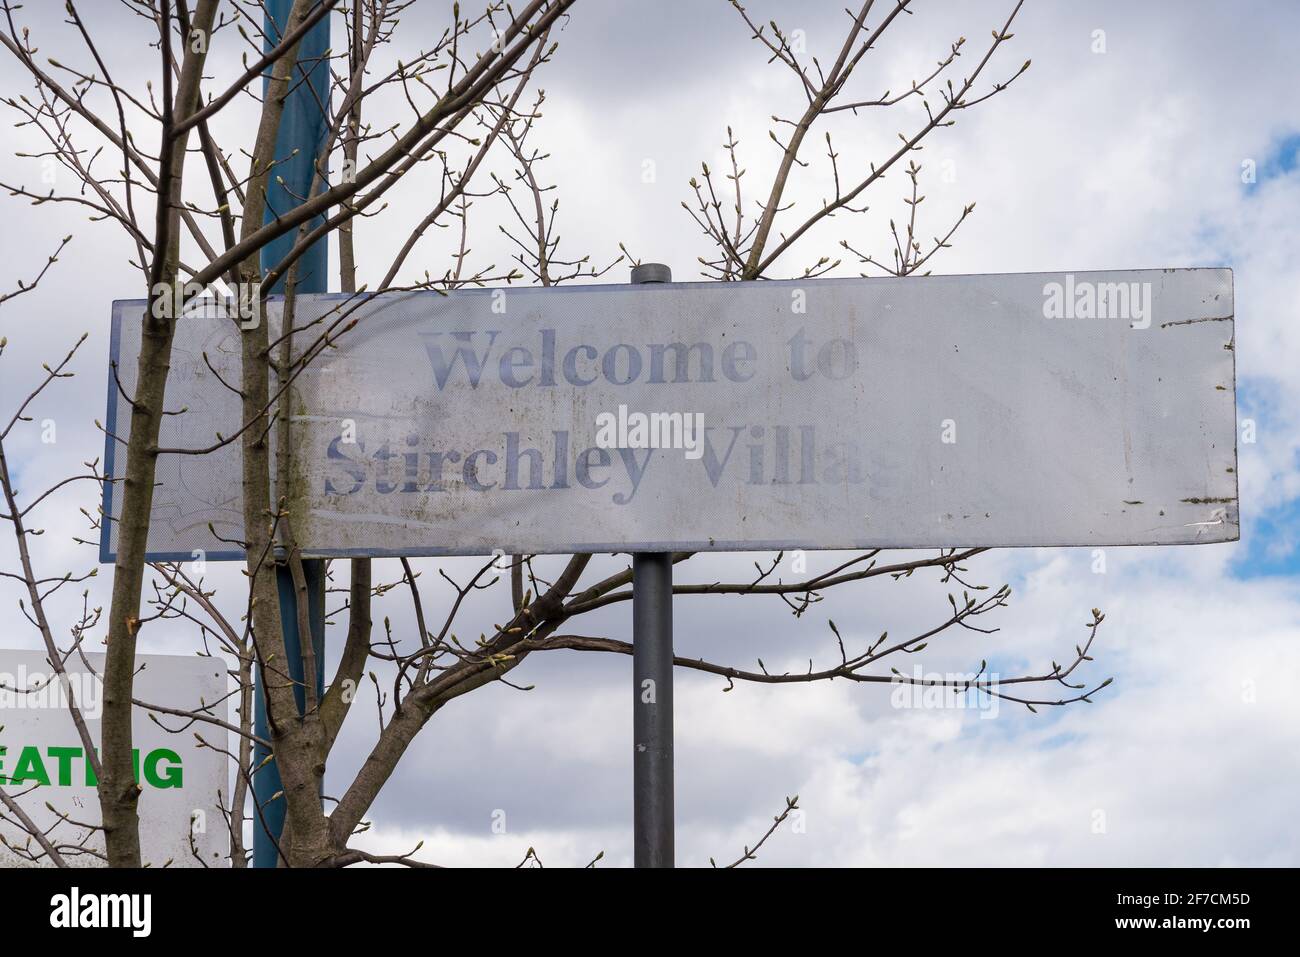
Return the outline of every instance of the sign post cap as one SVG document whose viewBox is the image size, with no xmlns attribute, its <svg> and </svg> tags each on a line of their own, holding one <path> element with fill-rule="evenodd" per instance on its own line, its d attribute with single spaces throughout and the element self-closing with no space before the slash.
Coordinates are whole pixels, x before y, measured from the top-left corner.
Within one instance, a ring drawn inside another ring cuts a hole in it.
<svg viewBox="0 0 1300 957">
<path fill-rule="evenodd" d="M 671 269 L 668 265 L 661 263 L 644 263 L 631 267 L 631 283 L 635 284 L 658 283 L 667 283 L 672 282 Z"/>
</svg>

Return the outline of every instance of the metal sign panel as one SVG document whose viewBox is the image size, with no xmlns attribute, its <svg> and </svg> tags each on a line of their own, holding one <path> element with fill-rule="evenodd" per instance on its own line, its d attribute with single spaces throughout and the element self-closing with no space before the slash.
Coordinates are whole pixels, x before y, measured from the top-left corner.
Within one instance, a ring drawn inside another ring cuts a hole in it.
<svg viewBox="0 0 1300 957">
<path fill-rule="evenodd" d="M 67 707 L 69 687 L 86 720 L 93 741 L 100 742 L 103 654 L 87 654 L 90 670 L 75 656 L 67 662 L 68 686 L 56 681 L 43 651 L 0 650 L 0 785 L 58 845 L 77 845 L 89 835 L 86 846 L 103 853 L 102 834 L 78 825 L 99 823 L 99 806 L 92 769 Z M 227 759 L 221 751 L 229 748 L 226 729 L 206 723 L 188 725 L 186 719 L 159 716 L 164 723 L 181 731 L 171 734 L 149 719 L 145 708 L 135 709 L 133 733 L 141 795 L 139 801 L 141 849 L 146 866 L 201 867 L 196 853 L 208 867 L 225 866 L 230 834 L 218 803 L 220 793 L 229 796 Z M 216 717 L 226 720 L 227 665 L 220 659 L 141 654 L 138 658 L 133 695 L 152 704 L 189 710 L 214 704 Z M 39 849 L 17 825 L 0 814 L 0 833 L 12 844 Z M 65 858 L 71 866 L 102 866 L 102 858 L 65 850 Z M 24 859 L 0 845 L 0 866 L 24 866 Z M 213 748 L 200 748 L 194 736 L 197 731 Z"/>
<path fill-rule="evenodd" d="M 363 301 L 340 295 L 299 298 L 299 324 L 358 324 L 298 378 L 293 396 L 291 522 L 306 555 L 333 556 L 952 546 L 1022 546 L 1199 543 L 1238 538 L 1232 276 L 1226 268 L 1107 272 L 510 289 L 386 294 Z M 162 463 L 150 548 L 173 557 L 243 557 L 219 541 L 240 538 L 238 450 L 231 446 L 212 458 L 174 456 Z M 230 320 L 182 319 L 168 398 L 167 444 L 205 445 L 238 427 L 238 403 L 208 367 L 237 382 L 237 331 Z M 143 302 L 114 304 L 114 350 L 128 394 Z M 130 422 L 111 382 L 109 420 L 121 436 Z M 119 468 L 110 440 L 109 474 Z M 111 523 L 104 557 L 114 552 Z"/>
</svg>

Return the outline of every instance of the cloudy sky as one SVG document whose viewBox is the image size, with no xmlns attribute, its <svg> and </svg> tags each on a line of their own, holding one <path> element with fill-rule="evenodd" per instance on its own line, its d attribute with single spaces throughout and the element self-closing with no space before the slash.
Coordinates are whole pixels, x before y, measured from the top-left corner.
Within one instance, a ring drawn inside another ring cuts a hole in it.
<svg viewBox="0 0 1300 957">
<path fill-rule="evenodd" d="M 895 707 L 881 686 L 735 687 L 705 675 L 677 675 L 677 859 L 683 866 L 735 859 L 796 793 L 804 816 L 766 844 L 760 865 L 1300 864 L 1293 798 L 1300 786 L 1300 709 L 1292 690 L 1300 676 L 1299 383 L 1300 121 L 1294 105 L 1300 8 L 1288 2 L 1028 2 L 988 76 L 1009 76 L 1028 58 L 1033 67 L 1010 88 L 926 141 L 923 234 L 938 233 L 965 203 L 978 207 L 933 268 L 946 273 L 1227 265 L 1235 269 L 1238 406 L 1256 441 L 1239 444 L 1242 541 L 1227 545 L 1106 550 L 1102 574 L 1092 549 L 1006 550 L 970 563 L 971 579 L 1015 589 L 993 635 L 962 634 L 934 645 L 922 664 L 932 671 L 1041 669 L 1071 653 L 1095 606 L 1106 613 L 1087 677 L 1116 679 L 1092 704 L 1035 713 L 1005 705 L 995 714 Z M 563 250 L 608 263 L 624 242 L 636 257 L 669 263 L 677 279 L 695 279 L 708 243 L 681 207 L 702 160 L 716 167 L 731 126 L 756 198 L 779 157 L 766 131 L 801 101 L 789 71 L 771 63 L 725 0 L 579 0 L 537 82 L 547 91 L 538 137 L 559 202 Z M 555 651 L 533 656 L 511 678 L 532 691 L 493 686 L 458 700 L 434 717 L 380 797 L 362 846 L 393 853 L 425 840 L 422 857 L 444 864 L 515 864 L 532 845 L 547 865 L 631 862 L 631 662 L 627 658 Z M 49 361 L 87 331 L 76 372 L 36 413 L 58 424 L 54 445 L 30 427 L 5 443 L 26 488 L 54 481 L 100 451 L 110 302 L 142 295 L 121 230 L 75 211 L 6 197 L 0 208 L 0 287 L 32 277 L 63 234 L 75 238 L 40 289 L 1 308 L 0 408 L 6 418 Z M 681 598 L 674 605 L 679 654 L 791 671 L 838 655 L 828 617 L 852 644 L 922 631 L 947 614 L 946 590 L 934 574 L 837 590 L 799 620 L 776 598 Z M 967 68 L 1012 7 L 1012 0 L 920 1 L 854 75 L 859 99 L 907 88 L 965 35 Z M 869 213 L 823 223 L 771 275 L 796 275 L 842 241 L 888 256 L 887 220 L 901 212 L 902 176 L 872 187 Z M 841 114 L 831 123 L 843 165 L 864 169 L 924 115 L 917 97 L 887 113 Z M 362 277 L 377 278 L 438 185 L 415 174 L 386 214 L 357 226 Z M 89 488 L 73 489 L 43 515 L 39 557 L 48 569 L 89 568 L 95 554 L 70 542 L 97 501 Z M 831 61 L 846 27 L 841 4 L 752 2 L 754 19 L 804 31 L 809 52 Z M 119 81 L 141 90 L 150 73 L 139 25 L 107 3 L 90 18 L 110 43 Z M 374 738 L 376 713 L 355 707 L 329 767 L 327 793 L 341 794 Z M 42 0 L 21 11 L 46 56 L 79 52 L 57 4 Z M 485 198 L 472 211 L 478 263 L 505 263 L 509 248 L 495 231 L 507 208 Z M 680 581 L 737 580 L 768 555 L 698 558 L 677 569 Z M 13 155 L 34 143 L 18 129 L 0 159 L 1 181 L 37 187 L 42 165 Z M 509 595 L 500 587 L 475 597 L 460 633 L 473 635 L 504 617 Z M 580 632 L 630 638 L 630 608 L 620 604 L 585 619 Z M 444 4 L 420 4 L 402 24 L 409 49 L 444 19 Z M 800 208 L 816 208 L 829 176 L 815 159 L 791 190 Z M 36 647 L 16 612 L 17 590 L 2 582 L 6 646 Z M 435 237 L 411 260 L 407 278 L 447 269 L 448 244 Z M 146 628 L 142 651 L 188 653 L 193 636 Z M 247 112 L 232 111 L 216 132 L 229 149 L 247 144 Z M 423 561 L 426 602 L 442 608 L 449 590 Z M 398 630 L 411 627 L 409 607 L 396 595 L 381 606 Z M 27 87 L 6 53 L 0 83 L 6 97 Z M 237 609 L 237 568 L 209 572 Z M 809 560 L 814 572 L 847 557 L 825 553 Z M 454 578 L 469 564 L 441 563 Z M 604 281 L 624 281 L 622 263 Z"/>
</svg>

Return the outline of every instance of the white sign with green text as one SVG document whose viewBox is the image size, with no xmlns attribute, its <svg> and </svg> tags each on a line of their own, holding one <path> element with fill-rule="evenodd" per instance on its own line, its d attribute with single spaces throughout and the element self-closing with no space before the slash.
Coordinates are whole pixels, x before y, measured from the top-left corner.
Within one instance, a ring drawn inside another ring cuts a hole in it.
<svg viewBox="0 0 1300 957">
<path fill-rule="evenodd" d="M 103 835 L 93 828 L 100 821 L 95 772 L 69 710 L 69 697 L 78 703 L 93 741 L 98 746 L 103 705 L 102 654 L 86 654 L 89 668 L 75 656 L 67 662 L 67 682 L 59 682 L 42 651 L 0 650 L 0 786 L 47 835 L 70 866 L 102 866 Z M 224 866 L 229 846 L 229 831 L 218 801 L 228 797 L 227 731 L 218 725 L 160 712 L 151 721 L 148 709 L 137 707 L 133 725 L 135 773 L 140 786 L 141 843 L 144 863 L 155 867 Z M 138 655 L 134 697 L 147 704 L 191 712 L 205 707 L 213 717 L 226 720 L 227 665 L 221 658 Z M 30 863 L 18 849 L 41 850 L 7 808 L 0 808 L 0 833 L 10 847 L 0 845 L 0 866 L 23 866 Z"/>
</svg>

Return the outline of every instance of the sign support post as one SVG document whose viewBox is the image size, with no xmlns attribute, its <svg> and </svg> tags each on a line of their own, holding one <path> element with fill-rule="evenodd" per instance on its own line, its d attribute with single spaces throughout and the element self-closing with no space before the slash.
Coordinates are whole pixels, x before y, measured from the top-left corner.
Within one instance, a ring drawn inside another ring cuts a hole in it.
<svg viewBox="0 0 1300 957">
<path fill-rule="evenodd" d="M 305 34 L 299 44 L 277 136 L 275 172 L 267 186 L 265 219 L 269 223 L 310 195 L 317 157 L 326 134 L 326 118 L 321 104 L 328 103 L 327 59 L 330 35 L 329 17 L 324 17 Z M 289 566 L 277 555 L 275 568 L 289 676 L 297 683 L 295 694 L 300 712 L 305 706 L 305 680 L 315 680 L 318 701 L 324 693 L 325 562 L 319 558 L 302 560 L 308 592 L 310 636 L 301 636 L 298 630 L 297 595 Z M 275 868 L 279 857 L 277 849 L 285 818 L 285 800 L 272 797 L 283 789 L 275 761 L 261 765 L 271 752 L 258 742 L 254 756 L 254 799 L 263 810 L 254 816 L 253 865 L 258 868 Z M 295 293 L 310 294 L 328 292 L 328 246 L 324 240 L 316 242 L 296 263 Z M 272 50 L 285 30 L 293 0 L 266 0 L 265 49 Z M 263 271 L 276 266 L 297 240 L 297 231 L 291 231 L 265 246 L 260 254 Z M 260 667 L 256 669 L 255 706 L 255 731 L 262 741 L 270 738 L 263 677 Z M 311 641 L 315 653 L 316 675 L 304 675 L 302 641 Z M 271 291 L 284 292 L 283 277 Z"/>
<path fill-rule="evenodd" d="M 672 552 L 636 552 L 633 556 L 634 827 L 634 866 L 638 868 L 674 868 L 674 763 L 672 601 Z M 647 263 L 632 268 L 632 284 L 671 282 L 671 269 L 663 264 Z"/>
</svg>

